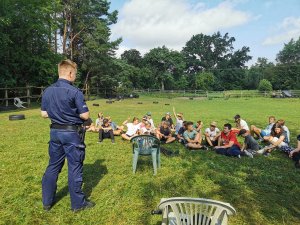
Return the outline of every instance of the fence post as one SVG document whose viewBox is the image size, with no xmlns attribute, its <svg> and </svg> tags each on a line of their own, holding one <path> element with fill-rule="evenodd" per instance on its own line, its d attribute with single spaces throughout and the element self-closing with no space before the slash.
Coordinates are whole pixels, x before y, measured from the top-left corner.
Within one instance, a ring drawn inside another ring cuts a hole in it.
<svg viewBox="0 0 300 225">
<path fill-rule="evenodd" d="M 241 90 L 241 99 L 243 96 L 243 92 Z"/>
<path fill-rule="evenodd" d="M 27 102 L 28 108 L 30 106 L 31 102 L 30 95 L 30 91 L 31 87 L 29 86 L 27 86 Z"/>
<path fill-rule="evenodd" d="M 209 98 L 209 94 L 208 91 L 206 91 L 207 99 Z"/>
<path fill-rule="evenodd" d="M 7 100 L 8 96 L 8 91 L 9 90 L 5 89 L 5 97 L 6 107 L 8 107 L 8 98 Z"/>
</svg>

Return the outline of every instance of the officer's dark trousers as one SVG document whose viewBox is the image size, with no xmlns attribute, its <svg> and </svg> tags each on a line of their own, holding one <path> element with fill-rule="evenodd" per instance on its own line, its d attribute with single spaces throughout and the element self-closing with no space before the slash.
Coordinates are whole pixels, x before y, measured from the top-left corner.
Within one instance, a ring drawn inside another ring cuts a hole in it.
<svg viewBox="0 0 300 225">
<path fill-rule="evenodd" d="M 109 139 L 114 140 L 114 137 L 113 130 L 110 130 L 106 132 L 102 129 L 100 129 L 99 132 L 99 141 L 101 141 L 106 138 L 111 138 Z"/>
<path fill-rule="evenodd" d="M 80 137 L 76 131 L 70 131 L 54 129 L 51 129 L 50 133 L 49 152 L 50 157 L 49 164 L 46 170 L 42 180 L 42 189 L 43 205 L 47 206 L 53 204 L 54 202 L 57 186 L 57 180 L 65 161 L 65 158 L 67 158 L 68 164 L 68 186 L 70 194 L 71 200 L 71 205 L 72 209 L 77 209 L 83 207 L 85 203 L 85 196 L 81 189 L 83 180 L 82 181 L 83 163 L 85 156 L 85 147 L 80 141 Z"/>
</svg>

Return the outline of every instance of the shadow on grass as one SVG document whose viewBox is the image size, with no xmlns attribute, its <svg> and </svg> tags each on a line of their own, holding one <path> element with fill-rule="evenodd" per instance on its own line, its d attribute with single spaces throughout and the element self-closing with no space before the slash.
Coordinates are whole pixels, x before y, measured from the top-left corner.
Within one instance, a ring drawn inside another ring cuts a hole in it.
<svg viewBox="0 0 300 225">
<path fill-rule="evenodd" d="M 83 191 L 85 194 L 87 198 L 91 195 L 93 188 L 95 188 L 103 177 L 108 173 L 107 167 L 104 165 L 102 165 L 104 161 L 103 159 L 98 159 L 92 164 L 88 164 L 84 165 L 84 186 Z"/>
<path fill-rule="evenodd" d="M 93 164 L 85 164 L 83 170 L 84 170 L 83 174 L 84 186 L 83 191 L 87 197 L 85 198 L 89 198 L 91 194 L 94 187 L 96 187 L 105 174 L 107 174 L 107 167 L 101 164 L 105 161 L 101 159 L 97 159 Z M 56 202 L 58 202 L 64 197 L 68 195 L 68 186 L 66 186 L 60 190 L 59 191 L 56 195 Z"/>
<path fill-rule="evenodd" d="M 269 158 L 259 157 L 252 159 L 245 158 L 239 159 L 216 155 L 211 152 L 201 152 L 193 153 L 185 151 L 181 151 L 181 163 L 182 173 L 175 176 L 169 176 L 162 179 L 158 182 L 153 180 L 144 184 L 142 190 L 143 204 L 150 214 L 144 214 L 140 217 L 140 221 L 145 221 L 145 224 L 149 224 L 151 220 L 150 210 L 155 208 L 158 203 L 156 196 L 165 197 L 193 197 L 213 199 L 230 203 L 236 209 L 239 216 L 232 218 L 232 222 L 249 224 L 274 224 L 280 222 L 290 224 L 295 224 L 299 223 L 300 213 L 299 189 L 298 184 L 300 181 L 297 171 L 293 170 L 293 164 L 280 152 L 276 152 Z M 206 189 L 205 182 L 209 182 Z M 289 179 L 292 177 L 296 179 Z"/>
</svg>

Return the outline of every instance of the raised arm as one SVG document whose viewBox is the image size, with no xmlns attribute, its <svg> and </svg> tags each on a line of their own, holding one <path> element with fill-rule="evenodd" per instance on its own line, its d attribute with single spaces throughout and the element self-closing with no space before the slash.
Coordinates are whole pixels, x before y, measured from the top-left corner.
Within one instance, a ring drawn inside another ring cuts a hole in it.
<svg viewBox="0 0 300 225">
<path fill-rule="evenodd" d="M 174 116 L 176 119 L 177 121 L 177 116 L 175 111 L 175 107 L 173 107 L 173 112 Z"/>
<path fill-rule="evenodd" d="M 126 125 L 130 119 L 130 117 L 128 117 L 127 120 L 126 120 L 121 124 L 125 126 L 126 126 Z"/>
</svg>

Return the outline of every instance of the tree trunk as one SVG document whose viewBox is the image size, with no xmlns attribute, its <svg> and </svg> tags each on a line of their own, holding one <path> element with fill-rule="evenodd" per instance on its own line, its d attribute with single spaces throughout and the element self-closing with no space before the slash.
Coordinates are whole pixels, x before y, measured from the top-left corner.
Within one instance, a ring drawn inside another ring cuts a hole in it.
<svg viewBox="0 0 300 225">
<path fill-rule="evenodd" d="M 164 91 L 164 88 L 165 90 L 163 79 L 161 82 L 161 90 Z"/>
<path fill-rule="evenodd" d="M 64 16 L 63 14 L 64 18 L 64 25 L 63 40 L 63 54 L 66 55 L 66 47 L 67 31 L 67 26 L 68 20 L 66 10 L 64 10 Z"/>
</svg>

